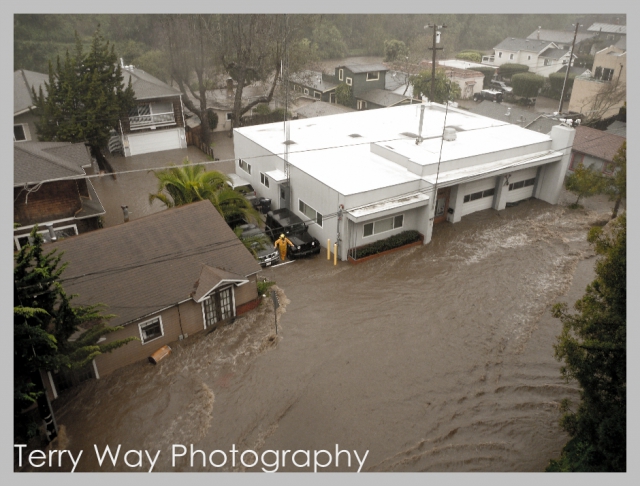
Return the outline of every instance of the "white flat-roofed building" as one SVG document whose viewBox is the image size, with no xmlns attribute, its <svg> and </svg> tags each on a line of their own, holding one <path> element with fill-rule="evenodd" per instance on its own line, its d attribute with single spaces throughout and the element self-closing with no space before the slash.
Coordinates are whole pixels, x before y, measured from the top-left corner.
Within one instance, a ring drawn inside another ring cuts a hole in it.
<svg viewBox="0 0 640 486">
<path fill-rule="evenodd" d="M 575 130 L 567 126 L 555 126 L 550 134 L 542 134 L 511 124 L 435 103 L 403 106 L 290 121 L 288 144 L 283 123 L 260 125 L 235 129 L 234 140 L 237 173 L 251 182 L 260 196 L 271 198 L 273 209 L 288 207 L 309 224 L 309 232 L 323 243 L 328 239 L 339 244 L 338 254 L 341 260 L 346 260 L 350 250 L 408 229 L 415 229 L 424 235 L 424 243 L 430 243 L 433 225 L 446 221 L 456 223 L 465 215 L 484 209 L 504 210 L 507 203 L 535 197 L 553 204 L 557 202 L 569 161 Z"/>
</svg>

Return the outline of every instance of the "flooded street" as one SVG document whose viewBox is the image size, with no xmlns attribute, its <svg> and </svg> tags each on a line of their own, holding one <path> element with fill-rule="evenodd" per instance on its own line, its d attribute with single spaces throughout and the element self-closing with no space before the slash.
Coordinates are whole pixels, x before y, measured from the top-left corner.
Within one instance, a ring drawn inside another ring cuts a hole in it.
<svg viewBox="0 0 640 486">
<path fill-rule="evenodd" d="M 370 451 L 362 471 L 542 471 L 550 458 L 557 457 L 567 438 L 558 425 L 560 400 L 578 397 L 577 388 L 562 381 L 552 349 L 562 324 L 549 315 L 549 305 L 560 300 L 574 302 L 593 278 L 593 253 L 585 238 L 590 225 L 608 218 L 608 203 L 589 210 L 571 210 L 534 199 L 502 211 L 487 210 L 469 215 L 456 225 L 445 223 L 435 227 L 432 244 L 391 254 L 356 266 L 340 261 L 336 267 L 324 255 L 263 271 L 262 275 L 278 283 L 281 306 L 276 337 L 272 304 L 267 298 L 260 307 L 211 335 L 202 334 L 176 344 L 172 355 L 155 367 L 145 362 L 123 368 L 97 381 L 87 383 L 56 402 L 58 423 L 65 426 L 69 450 L 86 452 L 76 471 L 132 470 L 123 465 L 96 464 L 93 445 L 162 451 L 153 471 L 244 470 L 242 466 L 218 468 L 200 463 L 191 468 L 186 461 L 171 466 L 171 444 L 182 444 L 209 452 L 218 449 L 229 451 L 234 443 L 239 451 L 315 449 Z M 288 462 L 280 471 L 301 471 Z M 339 470 L 354 470 L 341 462 Z"/>
</svg>

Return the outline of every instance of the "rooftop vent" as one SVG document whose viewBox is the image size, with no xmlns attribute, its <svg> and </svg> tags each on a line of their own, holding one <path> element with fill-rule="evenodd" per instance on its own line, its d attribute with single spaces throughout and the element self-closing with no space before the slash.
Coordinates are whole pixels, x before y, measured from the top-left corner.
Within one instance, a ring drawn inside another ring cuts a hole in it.
<svg viewBox="0 0 640 486">
<path fill-rule="evenodd" d="M 361 138 L 362 136 L 362 135 L 355 133 L 353 134 L 348 135 L 349 137 L 356 138 Z"/>
<path fill-rule="evenodd" d="M 414 139 L 418 137 L 418 135 L 414 133 L 410 132 L 403 132 L 399 134 L 413 139 Z"/>
<path fill-rule="evenodd" d="M 291 140 L 286 140 L 288 141 L 284 141 L 283 144 L 287 145 L 291 145 L 297 143 Z"/>
<path fill-rule="evenodd" d="M 454 128 L 450 127 L 446 127 L 444 131 L 443 139 L 446 141 L 455 141 L 456 139 L 456 131 Z"/>
</svg>

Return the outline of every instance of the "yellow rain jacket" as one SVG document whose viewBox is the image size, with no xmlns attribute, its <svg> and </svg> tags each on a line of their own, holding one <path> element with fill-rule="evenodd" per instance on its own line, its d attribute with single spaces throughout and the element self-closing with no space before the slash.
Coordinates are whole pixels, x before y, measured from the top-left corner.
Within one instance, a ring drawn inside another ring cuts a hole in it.
<svg viewBox="0 0 640 486">
<path fill-rule="evenodd" d="M 286 257 L 287 249 L 288 246 L 293 246 L 292 242 L 287 238 L 285 237 L 280 237 L 279 239 L 275 241 L 274 246 L 274 248 L 278 248 L 280 255 L 281 262 L 282 261 L 286 261 Z"/>
</svg>

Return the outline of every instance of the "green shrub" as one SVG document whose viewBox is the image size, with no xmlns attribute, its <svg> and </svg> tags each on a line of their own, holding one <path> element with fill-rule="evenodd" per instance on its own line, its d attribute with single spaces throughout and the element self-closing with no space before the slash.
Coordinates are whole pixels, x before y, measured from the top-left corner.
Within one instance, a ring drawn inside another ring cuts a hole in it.
<svg viewBox="0 0 640 486">
<path fill-rule="evenodd" d="M 482 52 L 473 50 L 467 50 L 459 52 L 454 58 L 466 61 L 480 63 L 482 60 Z"/>
<path fill-rule="evenodd" d="M 399 247 L 419 240 L 420 236 L 419 232 L 415 230 L 408 230 L 384 239 L 376 241 L 370 244 L 361 247 L 356 250 L 356 258 L 361 258 L 379 253 Z"/>
<path fill-rule="evenodd" d="M 267 103 L 262 103 L 257 105 L 254 109 L 254 113 L 260 115 L 267 115 L 271 113 L 271 111 Z"/>
<path fill-rule="evenodd" d="M 513 76 L 512 79 L 513 94 L 519 96 L 527 98 L 532 98 L 537 96 L 539 91 L 543 86 L 545 81 L 544 77 L 531 73 L 521 73 Z"/>
<path fill-rule="evenodd" d="M 521 64 L 513 63 L 504 63 L 499 68 L 499 73 L 501 77 L 506 78 L 510 78 L 516 74 L 525 73 L 529 71 L 529 67 L 525 65 Z"/>
<path fill-rule="evenodd" d="M 265 279 L 265 280 L 257 282 L 257 288 L 259 296 L 266 295 L 268 291 L 271 286 L 275 285 L 276 282 L 272 281 L 269 281 Z"/>
</svg>

